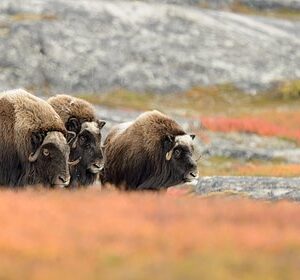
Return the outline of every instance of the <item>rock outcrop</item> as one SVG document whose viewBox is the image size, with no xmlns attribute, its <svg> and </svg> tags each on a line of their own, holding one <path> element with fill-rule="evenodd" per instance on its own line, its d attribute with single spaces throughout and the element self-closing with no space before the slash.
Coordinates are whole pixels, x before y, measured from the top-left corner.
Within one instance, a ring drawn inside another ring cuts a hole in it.
<svg viewBox="0 0 300 280">
<path fill-rule="evenodd" d="M 241 15 L 228 12 L 201 9 L 197 3 L 202 1 L 165 1 L 165 5 L 158 1 L 123 1 L 29 0 L 25 1 L 13 0 L 0 0 L 0 90 L 19 87 L 24 87 L 53 92 L 73 93 L 78 92 L 101 92 L 121 88 L 139 92 L 174 92 L 183 91 L 194 86 L 221 83 L 233 83 L 247 91 L 253 91 L 269 86 L 274 80 L 300 78 L 300 22 Z M 299 1 L 287 1 L 296 7 Z M 223 5 L 225 1 L 218 1 Z"/>
</svg>

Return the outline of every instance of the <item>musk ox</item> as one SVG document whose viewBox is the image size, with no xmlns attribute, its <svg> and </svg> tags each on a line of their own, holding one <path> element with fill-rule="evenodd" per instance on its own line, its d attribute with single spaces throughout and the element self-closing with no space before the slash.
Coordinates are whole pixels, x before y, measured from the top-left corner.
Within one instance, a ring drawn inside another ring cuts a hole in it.
<svg viewBox="0 0 300 280">
<path fill-rule="evenodd" d="M 19 186 L 37 184 L 41 184 L 53 186 L 64 186 L 69 184 L 70 176 L 68 162 L 70 149 L 65 137 L 66 131 L 62 121 L 58 115 L 49 104 L 41 99 L 21 89 L 0 93 L 0 185 L 15 186 Z"/>
<path fill-rule="evenodd" d="M 120 124 L 111 129 L 104 143 L 104 155 L 105 159 L 104 168 L 101 177 L 103 183 L 110 183 L 126 190 L 157 190 L 194 180 L 197 176 L 197 168 L 196 161 L 199 157 L 194 141 L 194 135 L 188 135 L 175 121 L 168 117 L 157 111 L 152 111 L 141 114 L 134 122 Z"/>
<path fill-rule="evenodd" d="M 103 166 L 103 154 L 101 144 L 101 129 L 106 123 L 97 119 L 95 111 L 91 104 L 81 99 L 65 95 L 57 95 L 48 99 L 48 103 L 51 105 L 61 118 L 67 130 L 75 133 L 75 138 L 70 144 L 71 149 L 70 154 L 70 160 L 74 161 L 78 161 L 78 165 L 71 166 L 70 170 L 71 176 L 70 187 L 82 186 L 86 186 L 94 183 L 97 178 L 99 173 Z"/>
</svg>

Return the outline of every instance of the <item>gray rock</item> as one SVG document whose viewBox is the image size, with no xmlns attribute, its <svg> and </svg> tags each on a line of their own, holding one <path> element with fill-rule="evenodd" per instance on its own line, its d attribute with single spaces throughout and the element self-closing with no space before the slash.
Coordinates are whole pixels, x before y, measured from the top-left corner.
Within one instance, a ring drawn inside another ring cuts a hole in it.
<svg viewBox="0 0 300 280">
<path fill-rule="evenodd" d="M 298 0 L 240 0 L 240 2 L 254 8 L 259 9 L 300 9 L 300 1 Z"/>
<path fill-rule="evenodd" d="M 241 195 L 248 196 L 255 199 L 264 199 L 271 200 L 288 199 L 298 201 L 300 201 L 300 178 L 287 178 L 265 177 L 243 177 L 217 176 L 215 177 L 204 177 L 199 180 L 195 189 L 197 194 L 202 195 L 209 195 L 213 193 L 228 193 Z"/>
<path fill-rule="evenodd" d="M 173 92 L 182 91 L 194 86 L 231 82 L 248 91 L 255 92 L 255 90 L 268 87 L 274 80 L 300 78 L 300 22 L 294 22 L 241 15 L 225 12 L 206 10 L 194 7 L 171 4 L 160 4 L 156 1 L 149 2 L 121 1 L 29 0 L 25 1 L 13 0 L 0 0 L 0 90 L 19 87 L 24 87 L 53 92 L 100 92 L 123 88 L 139 92 Z M 25 14 L 24 20 L 15 16 Z M 40 15 L 40 19 L 29 15 Z"/>
<path fill-rule="evenodd" d="M 253 8 L 262 10 L 269 9 L 300 9 L 300 0 L 237 0 L 239 1 L 233 0 L 139 0 L 143 2 L 154 3 L 174 4 L 184 6 L 194 6 L 211 8 L 216 9 L 229 9 L 235 4 L 239 3 Z"/>
<path fill-rule="evenodd" d="M 300 150 L 295 143 L 285 140 L 279 139 L 275 137 L 265 137 L 247 133 L 227 133 L 211 132 L 207 131 L 206 133 L 210 140 L 209 144 L 200 143 L 202 146 L 203 154 L 209 156 L 216 156 L 230 158 L 241 159 L 246 161 L 253 160 L 260 160 L 269 161 L 278 160 L 290 163 L 300 163 Z"/>
</svg>

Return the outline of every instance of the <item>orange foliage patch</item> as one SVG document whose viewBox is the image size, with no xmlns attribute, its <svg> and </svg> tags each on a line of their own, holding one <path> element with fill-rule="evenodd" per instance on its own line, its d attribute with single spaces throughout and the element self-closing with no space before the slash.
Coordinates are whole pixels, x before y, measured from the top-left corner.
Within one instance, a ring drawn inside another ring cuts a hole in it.
<svg viewBox="0 0 300 280">
<path fill-rule="evenodd" d="M 262 115 L 262 112 L 258 117 L 263 119 L 274 124 L 277 124 L 278 126 L 285 127 L 292 130 L 299 129 L 300 127 L 300 112 L 298 111 L 294 111 L 290 110 L 292 111 L 265 111 Z"/>
<path fill-rule="evenodd" d="M 149 277 L 124 278 L 124 270 L 119 279 L 150 279 L 155 272 L 151 268 L 156 263 L 158 279 L 176 279 L 159 273 L 165 269 L 157 264 L 163 263 L 168 264 L 168 260 L 188 260 L 205 255 L 212 261 L 228 251 L 231 259 L 236 253 L 242 256 L 252 253 L 257 254 L 278 255 L 300 249 L 300 207 L 294 203 L 282 202 L 274 204 L 244 200 L 237 200 L 222 198 L 203 198 L 184 195 L 174 191 L 159 194 L 104 192 L 96 190 L 85 190 L 74 192 L 62 191 L 22 191 L 18 192 L 4 191 L 0 192 L 0 276 L 12 275 L 16 278 L 45 279 L 56 279 L 68 275 L 70 279 L 90 278 L 85 274 L 93 272 L 93 279 L 100 275 L 115 275 L 118 271 L 114 269 L 126 261 L 140 268 L 145 261 L 150 266 Z M 104 273 L 106 266 L 111 267 L 110 272 Z M 200 267 L 197 261 L 193 269 Z M 186 267 L 187 272 L 191 273 L 191 268 Z M 124 265 L 126 271 L 132 269 Z M 226 262 L 224 270 L 229 268 Z"/>
<path fill-rule="evenodd" d="M 272 176 L 285 177 L 289 177 L 300 176 L 300 165 L 298 164 L 274 164 L 270 165 L 256 164 L 249 164 L 242 166 L 238 166 L 234 172 L 239 175 L 246 176 Z"/>
<path fill-rule="evenodd" d="M 272 136 L 283 137 L 295 140 L 300 142 L 300 126 L 298 120 L 300 121 L 300 115 L 295 113 L 295 118 L 291 122 L 289 113 L 284 116 L 279 117 L 274 114 L 271 118 L 269 115 L 268 120 L 264 120 L 263 116 L 259 117 L 242 117 L 238 118 L 220 117 L 203 117 L 202 120 L 203 126 L 207 129 L 215 131 L 228 132 L 244 132 L 255 133 L 264 136 Z"/>
</svg>

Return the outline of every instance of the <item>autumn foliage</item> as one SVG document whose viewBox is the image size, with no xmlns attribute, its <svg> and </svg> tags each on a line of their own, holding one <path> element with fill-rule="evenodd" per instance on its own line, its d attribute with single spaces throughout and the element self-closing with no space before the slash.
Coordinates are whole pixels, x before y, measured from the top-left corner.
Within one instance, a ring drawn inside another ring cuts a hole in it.
<svg viewBox="0 0 300 280">
<path fill-rule="evenodd" d="M 229 198 L 202 198 L 173 189 L 169 192 L 157 194 L 150 193 L 120 193 L 116 191 L 101 192 L 95 189 L 76 191 L 1 191 L 0 196 L 0 279 L 165 279 L 236 279 L 297 279 L 300 275 L 298 264 L 300 260 L 300 206 L 290 202 L 282 202 L 274 204 Z"/>
<path fill-rule="evenodd" d="M 268 120 L 262 116 L 258 117 L 241 117 L 237 118 L 223 117 L 205 117 L 201 118 L 202 123 L 205 128 L 210 130 L 224 132 L 240 132 L 253 133 L 264 136 L 273 136 L 287 138 L 300 142 L 300 125 L 299 127 L 300 119 L 300 114 L 297 114 L 297 119 L 299 122 L 292 122 L 293 125 L 291 125 L 291 119 L 289 119 L 290 115 L 287 115 L 284 123 L 281 118 L 273 118 L 273 120 Z"/>
<path fill-rule="evenodd" d="M 300 176 L 300 164 L 254 164 L 250 163 L 242 166 L 237 166 L 235 170 L 233 171 L 234 175 L 249 176 L 268 176 L 289 177 L 295 177 Z"/>
</svg>

